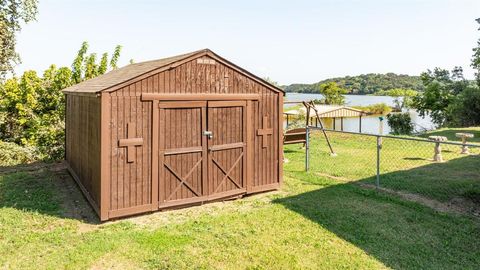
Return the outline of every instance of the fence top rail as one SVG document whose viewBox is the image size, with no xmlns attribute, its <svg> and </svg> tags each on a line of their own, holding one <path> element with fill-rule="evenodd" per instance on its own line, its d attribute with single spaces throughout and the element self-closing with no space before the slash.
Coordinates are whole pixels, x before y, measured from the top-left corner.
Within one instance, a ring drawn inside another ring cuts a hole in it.
<svg viewBox="0 0 480 270">
<path fill-rule="evenodd" d="M 480 144 L 472 144 L 470 143 L 464 144 L 460 142 L 446 141 L 442 142 L 438 142 L 426 139 L 418 138 L 405 137 L 401 137 L 390 135 L 382 135 L 367 133 L 363 133 L 347 131 L 342 131 L 324 128 L 323 130 L 330 132 L 342 133 L 358 135 L 375 137 L 388 138 L 400 140 L 406 140 L 423 142 L 430 143 L 438 143 L 450 145 L 464 146 L 473 147 L 480 147 Z M 322 127 L 310 126 L 305 127 L 310 130 L 322 130 Z"/>
</svg>

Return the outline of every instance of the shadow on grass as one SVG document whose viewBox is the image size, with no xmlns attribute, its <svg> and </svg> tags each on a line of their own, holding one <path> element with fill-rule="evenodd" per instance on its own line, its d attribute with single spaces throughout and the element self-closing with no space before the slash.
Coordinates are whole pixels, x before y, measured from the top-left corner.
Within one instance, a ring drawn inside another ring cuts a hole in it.
<svg viewBox="0 0 480 270">
<path fill-rule="evenodd" d="M 85 223 L 96 224 L 100 223 L 93 210 L 87 202 L 76 184 L 66 170 L 63 163 L 50 163 L 36 162 L 29 164 L 24 164 L 7 167 L 0 167 L 0 208 L 13 208 L 23 211 L 34 212 L 61 218 L 76 219 Z"/>
<path fill-rule="evenodd" d="M 304 153 L 305 149 L 306 148 L 300 148 L 296 149 L 284 149 L 284 153 L 295 153 L 303 151 Z"/>
<path fill-rule="evenodd" d="M 428 160 L 424 158 L 414 157 L 406 157 L 402 159 L 407 160 L 411 160 L 415 161 L 424 160 Z"/>
<path fill-rule="evenodd" d="M 419 194 L 423 196 L 443 202 L 458 198 L 468 199 L 470 194 L 480 194 L 480 156 L 476 155 L 471 155 L 439 163 L 432 162 L 426 165 L 406 170 L 402 170 L 381 174 L 380 179 L 380 185 L 385 188 Z M 373 179 L 363 179 L 362 182 L 374 183 Z"/>
<path fill-rule="evenodd" d="M 341 183 L 292 196 L 275 200 L 274 202 L 302 215 L 363 250 L 389 267 L 396 269 L 477 269 L 480 264 L 480 222 L 475 218 L 440 213 L 420 204 L 409 202 L 388 194 L 380 193 L 374 190 L 364 189 L 354 183 Z M 460 194 L 470 194 L 476 190 L 480 190 L 480 161 L 478 156 L 470 156 L 446 162 L 433 164 L 409 170 L 389 173 L 381 175 L 381 185 L 394 189 L 402 188 L 410 192 L 413 185 L 417 192 L 442 193 L 441 197 L 449 197 L 448 190 L 454 190 Z M 314 172 L 293 173 L 294 177 L 314 183 Z M 360 182 L 374 183 L 375 177 L 361 179 Z"/>
</svg>

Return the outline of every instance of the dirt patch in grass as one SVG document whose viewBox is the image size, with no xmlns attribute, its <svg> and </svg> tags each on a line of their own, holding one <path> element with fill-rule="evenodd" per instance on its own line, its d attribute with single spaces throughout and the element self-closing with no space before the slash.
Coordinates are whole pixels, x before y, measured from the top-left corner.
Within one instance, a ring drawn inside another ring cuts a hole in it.
<svg viewBox="0 0 480 270">
<path fill-rule="evenodd" d="M 402 191 L 398 191 L 389 189 L 387 188 L 381 187 L 376 190 L 386 193 L 395 195 L 400 197 L 408 201 L 412 201 L 423 205 L 431 208 L 439 212 L 457 214 L 470 215 L 475 217 L 480 218 L 480 204 L 476 203 L 470 199 L 462 198 L 458 197 L 454 198 L 447 202 L 442 202 L 424 197 L 420 195 L 416 194 L 409 193 Z M 355 183 L 364 188 L 373 189 L 377 189 L 374 185 L 362 183 Z"/>
<path fill-rule="evenodd" d="M 329 178 L 335 180 L 339 182 L 345 183 L 347 182 L 351 182 L 353 181 L 349 179 L 344 177 L 338 176 L 333 176 L 328 174 L 317 172 L 316 175 Z"/>
<path fill-rule="evenodd" d="M 377 190 L 398 196 L 408 201 L 412 201 L 431 208 L 439 212 L 448 213 L 468 215 L 480 218 L 480 194 L 476 193 L 469 193 L 462 197 L 455 197 L 446 202 L 442 202 L 422 196 L 418 194 L 410 193 L 403 191 L 394 190 L 383 187 L 381 187 Z M 364 188 L 372 189 L 376 189 L 375 185 L 358 182 L 354 182 L 346 177 L 333 176 L 328 174 L 316 172 L 316 175 L 329 178 L 336 181 L 343 183 L 351 182 Z"/>
<path fill-rule="evenodd" d="M 178 209 L 174 209 L 150 213 L 119 220 L 120 221 L 128 221 L 141 227 L 144 227 L 148 229 L 154 229 L 171 224 L 180 224 L 193 219 L 194 220 L 202 216 L 217 216 L 228 213 L 244 213 L 263 206 L 270 203 L 276 197 L 278 197 L 283 191 L 273 191 L 270 192 L 247 196 L 238 200 L 231 200 L 208 203 L 201 205 Z M 109 223 L 113 223 L 116 221 L 108 222 Z"/>
<path fill-rule="evenodd" d="M 82 233 L 94 230 L 97 228 L 100 222 L 94 211 L 88 203 L 75 182 L 67 170 L 64 162 L 54 164 L 48 167 L 49 171 L 54 174 L 53 183 L 61 202 L 62 217 L 70 219 L 74 219 L 80 221 L 78 225 L 78 232 Z"/>
</svg>

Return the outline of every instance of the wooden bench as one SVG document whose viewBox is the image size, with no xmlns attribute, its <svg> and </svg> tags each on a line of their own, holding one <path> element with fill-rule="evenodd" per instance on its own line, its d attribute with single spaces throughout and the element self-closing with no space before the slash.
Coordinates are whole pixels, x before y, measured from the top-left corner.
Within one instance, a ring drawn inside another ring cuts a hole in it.
<svg viewBox="0 0 480 270">
<path fill-rule="evenodd" d="M 285 144 L 299 144 L 301 143 L 305 145 L 306 143 L 306 128 L 298 128 L 290 130 L 289 130 L 285 132 L 283 142 Z"/>
</svg>

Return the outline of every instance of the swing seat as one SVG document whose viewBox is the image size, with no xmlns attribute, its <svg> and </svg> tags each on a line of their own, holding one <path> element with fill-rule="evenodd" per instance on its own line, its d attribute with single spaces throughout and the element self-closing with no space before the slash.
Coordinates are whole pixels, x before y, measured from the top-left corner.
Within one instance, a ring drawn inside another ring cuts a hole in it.
<svg viewBox="0 0 480 270">
<path fill-rule="evenodd" d="M 306 128 L 295 128 L 297 129 L 292 129 L 285 132 L 284 135 L 283 141 L 284 145 L 289 144 L 306 144 Z"/>
</svg>

